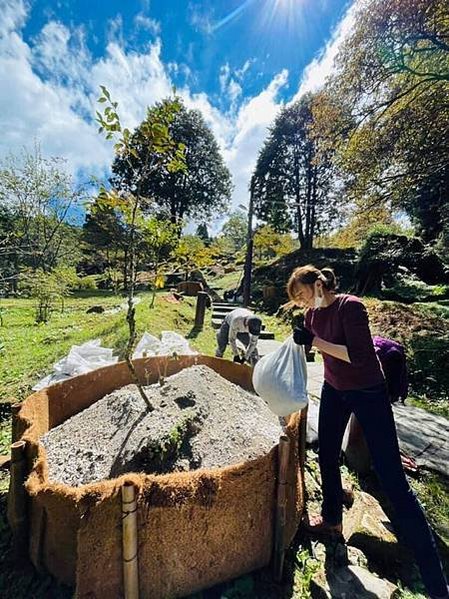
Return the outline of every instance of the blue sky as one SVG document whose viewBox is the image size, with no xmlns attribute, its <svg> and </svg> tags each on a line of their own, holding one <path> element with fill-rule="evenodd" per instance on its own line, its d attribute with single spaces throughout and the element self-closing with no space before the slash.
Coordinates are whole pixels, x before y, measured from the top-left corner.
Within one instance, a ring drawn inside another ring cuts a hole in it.
<svg viewBox="0 0 449 599">
<path fill-rule="evenodd" d="M 123 119 L 129 127 L 136 126 L 144 116 L 146 106 L 169 94 L 174 85 L 188 106 L 199 108 L 215 134 L 234 179 L 233 206 L 247 202 L 247 184 L 259 150 L 269 126 L 280 107 L 309 90 L 317 89 L 331 71 L 333 58 L 352 25 L 354 6 L 343 0 L 111 0 L 34 0 L 3 0 L 0 15 L 0 120 L 3 134 L 0 140 L 0 157 L 39 140 L 44 153 L 66 157 L 68 167 L 79 177 L 91 174 L 104 176 L 111 162 L 112 150 L 97 134 L 93 118 L 98 86 L 104 83 L 118 102 Z"/>
</svg>

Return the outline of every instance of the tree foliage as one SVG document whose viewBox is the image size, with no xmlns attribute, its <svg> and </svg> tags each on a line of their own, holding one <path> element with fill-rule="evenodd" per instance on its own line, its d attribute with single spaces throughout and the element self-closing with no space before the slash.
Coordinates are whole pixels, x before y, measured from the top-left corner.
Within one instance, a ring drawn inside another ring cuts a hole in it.
<svg viewBox="0 0 449 599">
<path fill-rule="evenodd" d="M 213 259 L 211 250 L 205 244 L 202 239 L 195 235 L 184 235 L 179 241 L 179 243 L 174 253 L 175 258 L 179 265 L 184 269 L 186 281 L 188 279 L 189 273 L 193 270 L 200 269 L 210 265 L 213 263 Z"/>
<path fill-rule="evenodd" d="M 117 155 L 112 166 L 113 174 L 112 183 L 117 189 L 134 190 L 139 186 L 142 195 L 153 200 L 170 215 L 173 222 L 179 223 L 185 218 L 203 219 L 212 217 L 218 212 L 226 211 L 232 190 L 231 176 L 221 157 L 218 145 L 211 130 L 206 124 L 199 110 L 190 110 L 185 107 L 181 100 L 177 99 L 177 109 L 169 123 L 166 124 L 167 131 L 174 143 L 185 149 L 186 169 L 174 170 L 161 165 L 148 176 L 137 167 L 144 161 L 149 149 L 143 133 L 162 106 L 166 104 L 167 100 L 149 110 L 145 119 L 133 134 L 129 133 L 127 150 Z"/>
<path fill-rule="evenodd" d="M 200 223 L 202 224 L 199 224 L 196 231 L 196 235 L 205 243 L 208 244 L 211 240 L 208 230 L 207 225 L 204 223 Z"/>
<path fill-rule="evenodd" d="M 79 231 L 73 224 L 75 207 L 79 205 L 84 196 L 84 190 L 76 186 L 71 176 L 66 172 L 64 160 L 57 158 L 44 158 L 37 144 L 32 151 L 25 149 L 20 155 L 11 155 L 4 159 L 0 166 L 0 276 L 6 287 L 15 289 L 21 268 L 27 268 L 49 272 L 61 263 L 74 263 L 80 256 Z"/>
<path fill-rule="evenodd" d="M 248 220 L 246 215 L 240 211 L 235 211 L 224 224 L 221 230 L 221 236 L 229 240 L 233 247 L 234 251 L 240 251 L 245 245 L 247 240 Z"/>
<path fill-rule="evenodd" d="M 271 128 L 267 139 L 259 155 L 251 184 L 257 216 L 279 232 L 295 231 L 302 248 L 311 248 L 315 237 L 327 227 L 335 214 L 335 207 L 333 194 L 334 184 L 332 157 L 333 149 L 331 144 L 324 144 L 314 115 L 314 96 L 309 94 L 294 103 L 282 109 Z"/>
<path fill-rule="evenodd" d="M 272 259 L 281 257 L 297 249 L 297 244 L 289 233 L 282 234 L 278 233 L 269 225 L 265 225 L 258 228 L 254 235 L 254 255 L 259 261 Z"/>
<path fill-rule="evenodd" d="M 379 206 L 406 211 L 422 236 L 428 241 L 447 238 L 449 189 L 449 4 L 444 0 L 363 0 L 358 7 L 353 31 L 343 46 L 337 59 L 336 70 L 327 87 L 327 97 L 340 106 L 339 118 L 334 119 L 333 132 L 337 129 L 340 135 L 339 158 L 348 196 L 361 208 L 369 210 Z"/>
<path fill-rule="evenodd" d="M 64 300 L 77 285 L 79 280 L 73 267 L 62 266 L 55 268 L 52 272 L 47 272 L 40 268 L 35 270 L 28 269 L 20 274 L 20 288 L 34 300 L 35 312 L 35 320 L 37 324 L 48 322 L 51 316 L 51 313 L 55 310 L 56 304 L 60 302 L 62 312 L 64 309 Z"/>
</svg>

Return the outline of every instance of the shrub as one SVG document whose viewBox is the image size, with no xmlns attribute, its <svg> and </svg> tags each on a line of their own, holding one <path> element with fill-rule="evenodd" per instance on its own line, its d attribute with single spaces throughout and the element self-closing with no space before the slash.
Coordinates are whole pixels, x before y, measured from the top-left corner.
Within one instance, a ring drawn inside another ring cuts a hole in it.
<svg viewBox="0 0 449 599">
<path fill-rule="evenodd" d="M 79 277 L 77 282 L 76 287 L 79 290 L 95 290 L 98 288 L 97 283 L 97 279 L 96 275 L 87 275 L 89 276 Z"/>
</svg>

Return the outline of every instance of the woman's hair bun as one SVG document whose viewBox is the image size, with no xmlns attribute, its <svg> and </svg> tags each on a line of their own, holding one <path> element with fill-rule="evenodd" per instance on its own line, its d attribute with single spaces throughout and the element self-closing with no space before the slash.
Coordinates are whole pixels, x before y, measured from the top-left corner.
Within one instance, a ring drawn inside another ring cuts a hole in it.
<svg viewBox="0 0 449 599">
<path fill-rule="evenodd" d="M 321 269 L 321 273 L 325 279 L 325 285 L 326 289 L 330 291 L 335 290 L 337 286 L 337 282 L 335 274 L 332 268 L 326 267 Z"/>
</svg>

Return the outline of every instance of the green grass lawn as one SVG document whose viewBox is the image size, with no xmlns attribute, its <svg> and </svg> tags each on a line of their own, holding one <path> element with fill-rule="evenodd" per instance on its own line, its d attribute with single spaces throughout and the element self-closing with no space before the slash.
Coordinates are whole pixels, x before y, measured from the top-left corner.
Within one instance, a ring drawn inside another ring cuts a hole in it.
<svg viewBox="0 0 449 599">
<path fill-rule="evenodd" d="M 64 312 L 55 311 L 47 324 L 36 325 L 34 321 L 34 311 L 32 301 L 25 299 L 3 300 L 4 313 L 3 318 L 4 323 L 0 330 L 0 337 L 3 342 L 0 366 L 0 401 L 21 400 L 28 394 L 33 384 L 50 371 L 53 363 L 67 354 L 73 344 L 80 344 L 93 339 L 100 338 L 104 347 L 115 348 L 117 355 L 122 356 L 127 337 L 127 325 L 125 319 L 125 311 L 113 314 L 86 314 L 86 310 L 93 305 L 101 305 L 107 310 L 118 306 L 125 301 L 124 298 L 106 293 L 97 292 L 87 297 L 75 295 L 67 301 Z M 137 331 L 138 337 L 145 331 L 157 335 L 164 330 L 175 330 L 183 335 L 189 335 L 193 325 L 195 298 L 187 298 L 179 304 L 172 304 L 164 300 L 165 293 L 158 294 L 154 308 L 149 308 L 151 294 L 143 293 L 138 296 L 142 299 L 136 310 Z M 205 353 L 211 353 L 214 345 L 214 333 L 208 326 L 195 337 L 190 340 L 192 346 Z"/>
<path fill-rule="evenodd" d="M 73 344 L 80 344 L 93 339 L 100 338 L 103 346 L 113 348 L 122 358 L 127 336 L 127 325 L 125 319 L 125 311 L 113 314 L 85 314 L 88 308 L 95 305 L 101 305 L 107 310 L 118 306 L 124 302 L 124 298 L 97 291 L 95 295 L 82 295 L 72 296 L 66 303 L 64 312 L 55 311 L 47 324 L 35 325 L 33 304 L 31 300 L 23 299 L 2 300 L 2 306 L 4 310 L 3 325 L 0 329 L 0 338 L 3 343 L 0 365 L 0 401 L 20 401 L 30 392 L 31 388 L 39 379 L 50 371 L 53 363 L 67 354 Z M 178 304 L 169 303 L 164 299 L 167 294 L 161 291 L 157 296 L 154 308 L 149 307 L 151 293 L 142 293 L 138 296 L 141 300 L 136 309 L 137 335 L 138 339 L 145 331 L 158 336 L 163 330 L 173 330 L 189 338 L 190 345 L 201 353 L 213 355 L 215 350 L 215 332 L 210 325 L 210 310 L 206 314 L 204 329 L 200 333 L 192 332 L 196 299 L 188 297 Z M 289 334 L 289 326 L 274 317 L 266 316 L 263 321 L 281 340 Z"/>
</svg>

